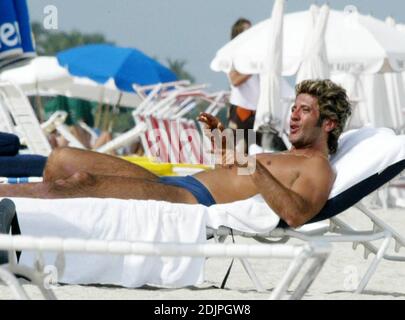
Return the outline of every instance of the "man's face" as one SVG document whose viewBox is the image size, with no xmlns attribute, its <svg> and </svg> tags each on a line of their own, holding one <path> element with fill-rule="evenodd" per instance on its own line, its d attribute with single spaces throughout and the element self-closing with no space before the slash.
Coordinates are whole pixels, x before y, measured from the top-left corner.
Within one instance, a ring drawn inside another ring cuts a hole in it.
<svg viewBox="0 0 405 320">
<path fill-rule="evenodd" d="M 300 148 L 313 145 L 322 136 L 322 126 L 320 126 L 318 122 L 320 114 L 317 98 L 307 94 L 299 94 L 296 99 L 291 111 L 290 122 L 290 129 L 289 140 L 295 148 Z"/>
</svg>

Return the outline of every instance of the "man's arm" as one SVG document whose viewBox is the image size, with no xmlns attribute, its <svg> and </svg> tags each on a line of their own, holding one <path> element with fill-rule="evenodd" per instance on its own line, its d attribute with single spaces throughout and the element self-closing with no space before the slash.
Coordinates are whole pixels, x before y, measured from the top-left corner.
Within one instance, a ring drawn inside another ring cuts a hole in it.
<svg viewBox="0 0 405 320">
<path fill-rule="evenodd" d="M 236 87 L 240 85 L 246 81 L 252 76 L 250 75 L 242 74 L 235 70 L 231 70 L 229 74 L 229 78 L 232 85 Z"/>
<path fill-rule="evenodd" d="M 299 176 L 293 184 L 291 188 L 287 188 L 278 181 L 258 159 L 256 163 L 256 170 L 251 175 L 253 181 L 268 205 L 291 227 L 295 228 L 302 225 L 311 219 L 320 211 L 327 200 L 333 181 L 333 174 L 327 162 L 321 158 L 313 158 L 308 160 L 304 170 Z"/>
</svg>

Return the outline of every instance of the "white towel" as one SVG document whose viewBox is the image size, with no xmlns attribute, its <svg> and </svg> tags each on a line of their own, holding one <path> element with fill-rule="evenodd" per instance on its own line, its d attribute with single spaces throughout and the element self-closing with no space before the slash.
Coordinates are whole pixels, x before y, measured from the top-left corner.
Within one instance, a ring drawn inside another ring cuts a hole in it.
<svg viewBox="0 0 405 320">
<path fill-rule="evenodd" d="M 88 239 L 157 242 L 194 243 L 204 243 L 206 239 L 206 208 L 201 205 L 174 204 L 161 201 L 149 201 L 87 198 L 51 200 L 21 198 L 14 198 L 22 234 L 40 237 L 49 236 Z M 63 283 L 78 284 L 89 284 L 93 283 L 121 285 L 127 287 L 138 287 L 146 284 L 176 287 L 199 284 L 203 281 L 204 258 L 176 257 L 156 257 L 86 254 L 66 254 L 65 270 L 58 280 Z M 36 256 L 33 252 L 24 251 L 21 257 L 21 263 L 32 267 Z M 56 253 L 43 253 L 45 265 L 56 266 Z"/>
<path fill-rule="evenodd" d="M 208 207 L 207 226 L 217 229 L 220 226 L 224 226 L 247 233 L 262 233 L 271 231 L 279 224 L 280 219 L 267 204 L 260 194 L 248 199 L 225 204 L 218 204 Z"/>
<path fill-rule="evenodd" d="M 86 198 L 44 200 L 46 199 L 14 198 L 22 234 L 31 236 L 110 240 L 160 242 L 193 243 L 204 243 L 206 239 L 206 226 L 212 227 L 227 226 L 240 231 L 255 233 L 269 231 L 275 228 L 280 218 L 267 206 L 262 197 L 258 195 L 249 199 L 226 204 L 219 204 L 208 207 L 200 205 L 177 204 L 161 201 L 152 201 Z M 146 284 L 176 287 L 200 284 L 204 278 L 204 258 L 174 257 L 155 257 L 77 254 L 67 254 L 64 273 L 59 276 L 58 282 L 74 284 L 90 284 L 94 283 L 119 285 L 127 287 L 138 287 Z M 22 264 L 33 266 L 36 256 L 33 252 L 24 251 L 20 260 Z M 46 265 L 57 266 L 57 253 L 42 253 Z"/>
</svg>

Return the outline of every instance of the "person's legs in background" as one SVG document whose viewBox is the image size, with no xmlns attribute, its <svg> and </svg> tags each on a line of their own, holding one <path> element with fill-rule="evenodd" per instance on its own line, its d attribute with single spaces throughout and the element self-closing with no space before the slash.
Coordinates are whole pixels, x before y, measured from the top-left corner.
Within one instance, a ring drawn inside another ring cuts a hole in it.
<svg viewBox="0 0 405 320">
<path fill-rule="evenodd" d="M 255 140 L 249 139 L 249 130 L 253 130 L 255 118 L 255 112 L 251 110 L 245 109 L 231 104 L 229 111 L 229 118 L 228 127 L 234 130 L 239 129 L 244 129 L 243 136 L 243 142 L 239 142 L 238 141 L 238 150 L 242 149 L 246 153 L 248 153 L 248 149 L 250 144 L 255 143 L 260 145 L 261 141 L 261 134 L 256 132 L 255 135 Z M 244 143 L 241 147 L 239 143 Z"/>
</svg>

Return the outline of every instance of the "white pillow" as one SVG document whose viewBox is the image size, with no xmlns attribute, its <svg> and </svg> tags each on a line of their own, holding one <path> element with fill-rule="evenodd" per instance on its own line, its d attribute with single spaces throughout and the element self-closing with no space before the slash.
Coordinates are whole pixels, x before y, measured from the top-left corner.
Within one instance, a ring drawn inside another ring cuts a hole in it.
<svg viewBox="0 0 405 320">
<path fill-rule="evenodd" d="M 344 191 L 372 175 L 381 172 L 389 166 L 404 159 L 405 159 L 405 135 L 396 135 L 393 130 L 386 128 L 363 127 L 359 129 L 354 129 L 343 133 L 339 140 L 337 153 L 331 157 L 331 163 L 337 174 L 329 199 Z"/>
</svg>

